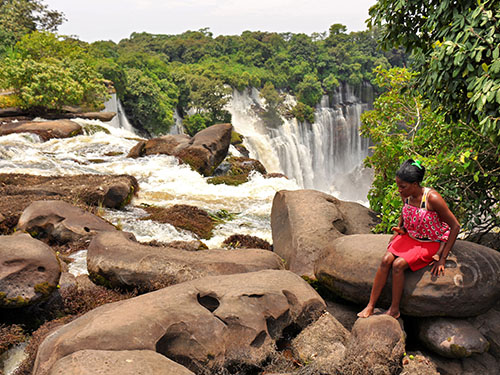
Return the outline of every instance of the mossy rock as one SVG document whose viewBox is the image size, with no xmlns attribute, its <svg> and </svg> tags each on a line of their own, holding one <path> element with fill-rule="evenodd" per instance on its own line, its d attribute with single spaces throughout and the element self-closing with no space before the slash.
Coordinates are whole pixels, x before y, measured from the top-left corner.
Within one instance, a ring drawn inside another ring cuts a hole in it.
<svg viewBox="0 0 500 375">
<path fill-rule="evenodd" d="M 143 220 L 152 220 L 157 222 L 170 224 L 180 229 L 187 230 L 195 234 L 204 239 L 209 239 L 213 236 L 212 232 L 215 226 L 215 223 L 207 212 L 197 207 L 186 205 L 174 205 L 173 207 L 167 208 L 150 206 L 152 207 L 143 207 L 150 215 L 141 219 Z"/>
<path fill-rule="evenodd" d="M 230 176 L 220 176 L 212 177 L 207 179 L 207 183 L 213 184 L 215 185 L 224 184 L 232 186 L 237 186 L 242 184 L 248 182 L 248 175 L 246 174 L 240 174 L 242 175 Z"/>
<path fill-rule="evenodd" d="M 234 234 L 229 237 L 223 241 L 223 247 L 236 248 L 242 248 L 263 249 L 272 251 L 272 245 L 267 241 L 255 236 L 246 235 L 238 234 Z"/>
</svg>

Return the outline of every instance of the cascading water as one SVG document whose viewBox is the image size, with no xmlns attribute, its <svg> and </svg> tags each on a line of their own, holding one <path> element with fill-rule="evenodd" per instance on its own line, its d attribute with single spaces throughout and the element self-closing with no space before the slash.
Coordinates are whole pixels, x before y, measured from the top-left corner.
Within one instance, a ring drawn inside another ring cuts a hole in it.
<svg viewBox="0 0 500 375">
<path fill-rule="evenodd" d="M 342 199 L 366 202 L 366 197 L 371 181 L 371 173 L 361 167 L 363 159 L 368 155 L 368 140 L 361 137 L 359 133 L 361 113 L 368 108 L 369 103 L 362 103 L 348 86 L 344 85 L 334 94 L 331 106 L 326 95 L 316 109 L 314 124 L 300 123 L 295 119 L 282 118 L 284 124 L 273 127 L 266 127 L 260 117 L 264 103 L 256 89 L 247 90 L 243 92 L 234 91 L 233 96 L 228 108 L 232 115 L 232 122 L 235 130 L 245 136 L 245 145 L 249 149 L 251 157 L 260 160 L 269 172 L 283 173 L 294 180 L 301 188 L 311 188 L 331 193 Z M 293 98 L 287 97 L 289 106 L 294 105 Z"/>
<path fill-rule="evenodd" d="M 128 120 L 126 116 L 123 108 L 120 101 L 117 97 L 116 93 L 113 93 L 108 101 L 104 104 L 105 106 L 104 111 L 109 112 L 115 112 L 116 116 L 111 120 L 110 124 L 114 127 L 123 129 L 132 133 L 136 133 L 133 127 Z"/>
</svg>

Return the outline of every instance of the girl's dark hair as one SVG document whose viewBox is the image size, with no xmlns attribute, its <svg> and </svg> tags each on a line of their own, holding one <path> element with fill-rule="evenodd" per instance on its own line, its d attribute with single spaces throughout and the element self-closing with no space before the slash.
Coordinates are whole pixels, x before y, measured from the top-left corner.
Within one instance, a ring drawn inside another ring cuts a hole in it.
<svg viewBox="0 0 500 375">
<path fill-rule="evenodd" d="M 418 182 L 418 183 L 422 182 L 425 172 L 425 168 L 417 161 L 416 163 L 413 159 L 409 159 L 403 163 L 400 167 L 396 173 L 396 176 L 400 179 L 406 182 L 411 183 Z"/>
</svg>

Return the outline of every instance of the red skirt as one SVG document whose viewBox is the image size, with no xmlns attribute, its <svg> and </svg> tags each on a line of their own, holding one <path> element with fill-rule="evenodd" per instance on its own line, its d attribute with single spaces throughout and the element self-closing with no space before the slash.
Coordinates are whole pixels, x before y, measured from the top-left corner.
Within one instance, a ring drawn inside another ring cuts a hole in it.
<svg viewBox="0 0 500 375">
<path fill-rule="evenodd" d="M 419 241 L 410 237 L 407 233 L 403 235 L 398 235 L 388 244 L 388 251 L 392 253 L 393 255 L 401 257 L 408 263 L 411 270 L 415 271 L 428 265 L 432 261 L 432 257 L 439 250 L 440 244 L 439 242 L 427 242 Z"/>
</svg>

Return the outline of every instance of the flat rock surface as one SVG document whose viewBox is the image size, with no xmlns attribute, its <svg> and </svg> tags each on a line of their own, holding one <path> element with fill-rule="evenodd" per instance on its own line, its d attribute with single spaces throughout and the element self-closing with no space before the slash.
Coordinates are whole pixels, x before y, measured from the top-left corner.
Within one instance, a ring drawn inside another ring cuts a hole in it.
<svg viewBox="0 0 500 375">
<path fill-rule="evenodd" d="M 62 200 L 82 208 L 89 210 L 101 204 L 106 207 L 116 208 L 127 202 L 139 189 L 137 181 L 133 176 L 123 175 L 112 176 L 106 175 L 46 176 L 19 174 L 0 174 L 0 211 L 4 217 L 0 224 L 0 233 L 10 233 L 16 225 L 22 212 L 34 201 L 43 200 Z"/>
<path fill-rule="evenodd" d="M 196 252 L 167 247 L 143 245 L 135 241 L 126 233 L 117 231 L 98 234 L 90 244 L 87 256 L 87 267 L 92 278 L 97 281 L 105 279 L 105 284 L 115 287 L 128 288 L 138 288 L 142 290 L 154 290 L 166 286 L 207 276 L 224 275 L 257 271 L 267 269 L 283 269 L 283 264 L 279 256 L 269 251 L 260 249 L 229 250 L 213 249 Z"/>
<path fill-rule="evenodd" d="M 195 374 L 184 367 L 153 351 L 144 350 L 111 351 L 97 350 L 82 350 L 62 358 L 54 365 L 49 374 L 52 375 L 67 375 L 71 374 L 86 375 L 160 375 L 193 375 Z"/>
<path fill-rule="evenodd" d="M 73 121 L 69 120 L 57 120 L 53 121 L 46 121 L 24 122 L 13 122 L 1 125 L 0 126 L 0 136 L 15 133 L 34 133 L 39 135 L 44 140 L 55 138 L 68 138 L 82 133 L 82 129 L 80 125 Z"/>
</svg>

